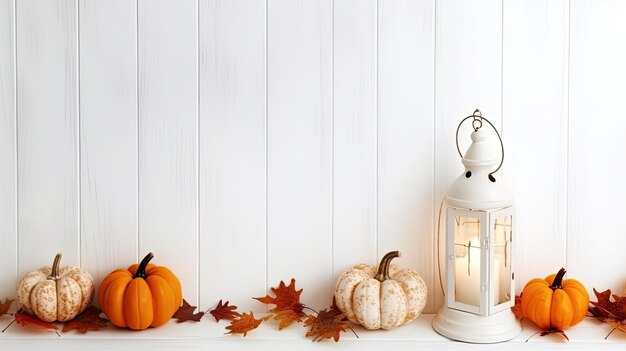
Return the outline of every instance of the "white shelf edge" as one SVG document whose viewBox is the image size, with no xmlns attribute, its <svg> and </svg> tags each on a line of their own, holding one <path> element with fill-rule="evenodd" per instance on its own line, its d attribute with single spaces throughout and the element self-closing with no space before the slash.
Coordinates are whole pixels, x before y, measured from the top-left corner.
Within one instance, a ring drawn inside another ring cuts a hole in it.
<svg viewBox="0 0 626 351">
<path fill-rule="evenodd" d="M 0 335 L 0 350 L 7 350 L 96 350 L 168 350 L 172 349 L 195 350 L 217 349 L 222 350 L 298 350 L 315 349 L 332 347 L 339 350 L 366 350 L 370 349 L 403 350 L 414 349 L 433 350 L 467 350 L 478 349 L 519 350 L 531 348 L 535 350 L 574 349 L 624 349 L 626 341 L 626 334 L 616 331 L 605 341 L 604 337 L 611 331 L 611 327 L 592 318 L 587 318 L 579 324 L 567 330 L 570 341 L 566 343 L 560 336 L 552 335 L 543 337 L 536 335 L 526 342 L 529 337 L 538 330 L 531 322 L 523 321 L 523 333 L 514 340 L 502 344 L 479 345 L 469 344 L 452 341 L 434 332 L 430 326 L 434 314 L 421 315 L 416 321 L 390 331 L 370 331 L 357 327 L 358 339 L 349 331 L 341 335 L 341 340 L 337 343 L 331 340 L 313 343 L 310 338 L 305 337 L 306 329 L 300 325 L 294 325 L 279 332 L 274 322 L 262 324 L 258 329 L 250 332 L 246 338 L 239 335 L 225 335 L 227 322 L 215 323 L 209 315 L 197 323 L 178 323 L 172 321 L 162 327 L 139 332 L 112 327 L 84 334 L 74 331 L 61 334 L 59 338 L 55 333 L 14 324 L 5 332 Z M 0 326 L 5 327 L 12 319 L 11 315 L 0 316 Z"/>
</svg>

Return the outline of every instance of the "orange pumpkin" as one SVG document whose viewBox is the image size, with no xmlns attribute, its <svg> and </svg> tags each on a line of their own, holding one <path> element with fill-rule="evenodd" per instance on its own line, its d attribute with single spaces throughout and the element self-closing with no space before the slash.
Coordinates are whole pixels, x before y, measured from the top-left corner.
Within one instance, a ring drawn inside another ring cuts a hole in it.
<svg viewBox="0 0 626 351">
<path fill-rule="evenodd" d="M 98 293 L 99 302 L 102 310 L 111 322 L 118 327 L 126 327 L 136 330 L 142 330 L 150 327 L 157 327 L 167 322 L 179 308 L 182 300 L 182 293 L 180 281 L 168 268 L 148 263 L 155 256 L 151 252 L 138 264 L 133 264 L 127 269 L 118 269 L 109 274 L 101 283 Z"/>
<path fill-rule="evenodd" d="M 584 286 L 578 281 L 574 279 L 567 279 L 563 280 L 566 270 L 562 267 L 557 274 L 553 274 L 543 279 L 534 279 L 529 282 L 523 290 L 522 297 L 522 312 L 524 316 L 532 321 L 544 330 L 563 330 L 578 323 L 583 319 L 587 312 L 589 304 L 589 296 Z"/>
</svg>

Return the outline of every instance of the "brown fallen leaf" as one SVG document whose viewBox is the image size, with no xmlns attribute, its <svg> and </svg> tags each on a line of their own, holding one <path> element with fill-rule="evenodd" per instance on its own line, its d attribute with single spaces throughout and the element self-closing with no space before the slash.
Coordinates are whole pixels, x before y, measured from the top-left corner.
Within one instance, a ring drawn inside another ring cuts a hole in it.
<svg viewBox="0 0 626 351">
<path fill-rule="evenodd" d="M 622 332 L 626 332 L 626 296 L 621 296 L 614 294 L 612 294 L 610 289 L 600 292 L 599 292 L 594 288 L 593 290 L 598 300 L 598 302 L 590 301 L 591 305 L 588 310 L 591 315 L 599 320 L 608 324 L 613 328 L 606 336 L 606 340 L 616 329 Z M 610 300 L 612 296 L 613 301 Z"/>
<path fill-rule="evenodd" d="M 260 298 L 253 298 L 265 304 L 273 304 L 277 306 L 269 311 L 276 320 L 280 321 L 279 328 L 280 331 L 294 322 L 302 322 L 306 315 L 303 311 L 304 307 L 304 304 L 300 303 L 300 296 L 303 290 L 304 289 L 296 290 L 295 287 L 295 279 L 292 278 L 289 286 L 287 287 L 283 281 L 280 282 L 278 288 L 271 288 L 271 291 L 277 296 L 273 297 L 268 295 Z"/>
<path fill-rule="evenodd" d="M 241 334 L 245 337 L 249 331 L 256 329 L 262 322 L 270 318 L 271 315 L 266 316 L 259 319 L 255 319 L 252 310 L 249 314 L 243 313 L 240 318 L 231 321 L 230 325 L 225 328 L 229 330 L 229 332 L 225 334 Z"/>
<path fill-rule="evenodd" d="M 626 320 L 619 321 L 613 318 L 608 317 L 603 321 L 610 325 L 613 329 L 606 335 L 604 339 L 606 340 L 615 330 L 618 330 L 622 332 L 626 332 Z"/>
<path fill-rule="evenodd" d="M 11 299 L 5 299 L 5 301 L 4 303 L 0 303 L 0 316 L 2 316 L 4 314 L 8 313 L 8 309 L 9 311 L 11 304 L 15 301 Z"/>
<path fill-rule="evenodd" d="M 612 294 L 610 289 L 600 292 L 599 292 L 594 288 L 593 290 L 598 300 L 597 302 L 591 301 L 589 302 L 593 306 L 588 309 L 591 315 L 599 319 L 610 317 L 619 321 L 626 320 L 626 296 L 622 297 L 615 294 Z M 613 297 L 614 301 L 611 301 L 611 296 Z"/>
<path fill-rule="evenodd" d="M 308 316 L 304 323 L 309 329 L 306 335 L 308 337 L 312 336 L 315 338 L 311 341 L 321 341 L 327 338 L 333 338 L 337 342 L 339 341 L 340 333 L 350 329 L 349 325 L 345 322 L 346 316 L 340 311 L 333 306 L 329 310 L 325 309 L 319 312 L 317 316 L 309 315 Z"/>
<path fill-rule="evenodd" d="M 183 298 L 182 306 L 177 310 L 173 316 L 173 318 L 176 318 L 178 323 L 189 321 L 199 322 L 205 313 L 203 311 L 193 314 L 197 307 L 196 306 L 192 306 Z"/>
<path fill-rule="evenodd" d="M 561 336 L 565 341 L 569 341 L 569 337 L 565 334 L 565 332 L 559 329 L 551 329 L 547 330 L 541 330 L 534 333 L 526 339 L 526 343 L 527 342 L 532 338 L 538 334 L 542 337 L 547 335 L 554 334 Z"/>
<path fill-rule="evenodd" d="M 229 301 L 222 305 L 222 300 L 220 300 L 215 308 L 209 311 L 209 312 L 215 319 L 217 323 L 221 320 L 233 320 L 241 315 L 240 313 L 236 312 L 237 306 L 233 305 L 229 306 Z"/>
<path fill-rule="evenodd" d="M 78 315 L 73 319 L 65 323 L 62 332 L 67 332 L 73 330 L 77 330 L 84 334 L 88 331 L 97 331 L 101 328 L 106 327 L 108 323 L 108 320 L 100 317 L 101 310 L 93 306 L 89 306 L 87 309 Z"/>
</svg>

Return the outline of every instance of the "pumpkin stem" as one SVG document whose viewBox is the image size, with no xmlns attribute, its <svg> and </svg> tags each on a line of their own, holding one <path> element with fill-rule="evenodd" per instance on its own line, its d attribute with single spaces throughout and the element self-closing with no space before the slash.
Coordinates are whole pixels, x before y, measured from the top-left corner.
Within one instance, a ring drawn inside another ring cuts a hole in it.
<svg viewBox="0 0 626 351">
<path fill-rule="evenodd" d="M 550 287 L 553 291 L 557 289 L 561 289 L 562 287 L 562 281 L 566 272 L 567 271 L 563 268 L 561 268 L 556 275 L 554 280 L 551 286 Z"/>
<path fill-rule="evenodd" d="M 58 277 L 60 262 L 62 257 L 62 253 L 57 253 L 53 262 L 53 263 L 50 275 L 47 279 L 51 279 L 56 280 Z"/>
<path fill-rule="evenodd" d="M 375 278 L 381 282 L 385 281 L 385 280 L 389 279 L 389 271 L 390 263 L 393 259 L 401 256 L 400 252 L 398 251 L 393 251 L 388 253 L 382 258 L 378 268 L 377 274 L 376 274 Z"/>
<path fill-rule="evenodd" d="M 154 258 L 154 254 L 150 252 L 144 257 L 140 263 L 134 276 L 133 275 L 133 279 L 137 278 L 141 278 L 145 279 L 147 276 L 146 269 L 149 262 Z"/>
</svg>

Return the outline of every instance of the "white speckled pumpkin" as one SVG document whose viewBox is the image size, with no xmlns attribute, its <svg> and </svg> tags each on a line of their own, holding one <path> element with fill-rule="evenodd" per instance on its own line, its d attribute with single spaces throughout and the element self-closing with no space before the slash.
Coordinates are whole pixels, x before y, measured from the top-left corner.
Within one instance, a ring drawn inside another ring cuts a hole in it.
<svg viewBox="0 0 626 351">
<path fill-rule="evenodd" d="M 92 302 L 95 290 L 92 277 L 88 272 L 77 266 L 71 265 L 61 268 L 59 267 L 62 254 L 58 253 L 51 268 L 46 266 L 39 270 L 27 273 L 20 281 L 17 292 L 18 308 L 47 322 L 59 321 L 64 322 L 72 319 L 87 308 Z"/>
<path fill-rule="evenodd" d="M 359 324 L 368 329 L 391 329 L 413 320 L 419 316 L 425 307 L 427 295 L 427 288 L 425 282 L 415 270 L 403 269 L 390 263 L 392 259 L 400 256 L 399 251 L 392 251 L 383 257 L 378 267 L 361 264 L 353 267 L 342 274 L 337 282 L 335 290 L 335 300 L 337 306 L 347 317 L 351 321 Z"/>
</svg>

